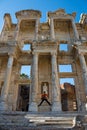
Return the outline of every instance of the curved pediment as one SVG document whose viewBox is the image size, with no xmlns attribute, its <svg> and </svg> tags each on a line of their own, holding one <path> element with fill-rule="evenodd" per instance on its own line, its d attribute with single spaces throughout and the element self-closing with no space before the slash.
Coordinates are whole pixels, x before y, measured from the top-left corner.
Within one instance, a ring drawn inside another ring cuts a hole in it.
<svg viewBox="0 0 87 130">
<path fill-rule="evenodd" d="M 22 10 L 18 12 L 15 13 L 17 14 L 15 14 L 17 18 L 21 18 L 19 17 L 23 18 L 28 17 L 30 18 L 35 17 L 39 17 L 40 19 L 41 15 L 41 12 L 37 10 Z"/>
</svg>

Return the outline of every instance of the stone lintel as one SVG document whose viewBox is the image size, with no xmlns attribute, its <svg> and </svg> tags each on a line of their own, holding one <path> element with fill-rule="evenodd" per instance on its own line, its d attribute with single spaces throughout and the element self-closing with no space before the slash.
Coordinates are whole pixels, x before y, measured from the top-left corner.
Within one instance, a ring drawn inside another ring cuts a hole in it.
<svg viewBox="0 0 87 130">
<path fill-rule="evenodd" d="M 53 45 L 53 46 L 58 44 L 58 41 L 54 40 L 55 41 L 49 40 L 44 40 L 46 39 L 43 40 L 33 41 L 33 45 L 39 45 L 44 46 L 44 45 L 48 46 Z"/>
<path fill-rule="evenodd" d="M 17 42 L 15 41 L 4 41 L 0 40 L 0 47 L 5 47 L 5 46 L 7 47 L 10 46 L 8 47 L 12 46 L 16 46 L 17 44 Z"/>
</svg>

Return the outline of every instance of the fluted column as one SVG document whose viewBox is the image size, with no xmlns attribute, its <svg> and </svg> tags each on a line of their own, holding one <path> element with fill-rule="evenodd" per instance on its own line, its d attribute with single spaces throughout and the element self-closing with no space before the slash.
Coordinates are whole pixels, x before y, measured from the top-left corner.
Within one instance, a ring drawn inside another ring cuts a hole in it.
<svg viewBox="0 0 87 130">
<path fill-rule="evenodd" d="M 7 97 L 8 95 L 10 82 L 12 69 L 13 61 L 13 55 L 9 55 L 9 57 L 6 71 L 5 77 L 4 84 L 2 88 L 1 95 L 0 109 L 1 110 L 7 110 L 8 108 L 7 101 Z"/>
<path fill-rule="evenodd" d="M 79 36 L 75 23 L 74 19 L 71 20 L 74 33 L 75 39 L 75 40 L 79 40 Z"/>
<path fill-rule="evenodd" d="M 38 40 L 38 31 L 39 19 L 36 19 L 35 30 L 35 40 Z"/>
<path fill-rule="evenodd" d="M 56 57 L 56 53 L 54 52 L 55 53 L 51 53 L 52 57 L 52 111 L 61 111 L 61 99 L 60 88 L 58 76 L 57 69 L 57 64 Z"/>
<path fill-rule="evenodd" d="M 54 26 L 53 18 L 50 18 L 50 34 L 51 40 L 54 40 L 55 39 Z"/>
<path fill-rule="evenodd" d="M 38 84 L 38 53 L 33 53 L 33 62 L 32 73 L 31 86 L 31 101 L 29 107 L 29 111 L 37 111 L 37 101 L 36 103 L 37 98 Z"/>
</svg>

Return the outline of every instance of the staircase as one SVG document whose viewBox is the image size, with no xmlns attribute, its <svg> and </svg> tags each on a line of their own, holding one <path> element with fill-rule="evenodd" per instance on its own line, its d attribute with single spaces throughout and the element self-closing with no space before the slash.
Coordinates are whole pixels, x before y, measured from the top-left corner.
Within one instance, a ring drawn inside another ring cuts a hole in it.
<svg viewBox="0 0 87 130">
<path fill-rule="evenodd" d="M 48 112 L 46 113 L 35 113 L 23 112 L 19 112 L 15 111 L 17 112 L 0 112 L 0 130 L 68 130 L 70 127 L 70 129 L 74 127 L 75 125 L 75 115 L 71 114 L 57 113 Z"/>
</svg>

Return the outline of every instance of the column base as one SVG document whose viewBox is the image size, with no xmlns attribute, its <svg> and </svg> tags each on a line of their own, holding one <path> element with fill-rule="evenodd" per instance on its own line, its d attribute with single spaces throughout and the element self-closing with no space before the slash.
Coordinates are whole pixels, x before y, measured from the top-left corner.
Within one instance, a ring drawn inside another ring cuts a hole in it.
<svg viewBox="0 0 87 130">
<path fill-rule="evenodd" d="M 4 111 L 8 110 L 8 106 L 6 102 L 2 101 L 0 103 L 0 111 Z"/>
<path fill-rule="evenodd" d="M 61 109 L 61 104 L 58 102 L 54 102 L 52 105 L 52 112 L 58 112 L 59 111 L 60 113 Z"/>
<path fill-rule="evenodd" d="M 36 102 L 31 102 L 29 106 L 28 112 L 29 111 L 35 112 L 38 111 L 37 105 Z"/>
</svg>

